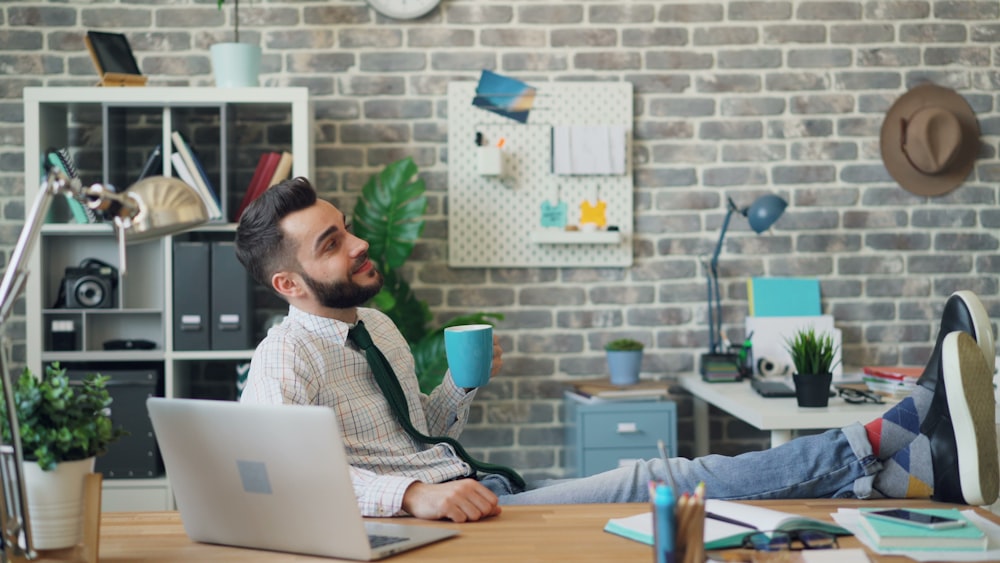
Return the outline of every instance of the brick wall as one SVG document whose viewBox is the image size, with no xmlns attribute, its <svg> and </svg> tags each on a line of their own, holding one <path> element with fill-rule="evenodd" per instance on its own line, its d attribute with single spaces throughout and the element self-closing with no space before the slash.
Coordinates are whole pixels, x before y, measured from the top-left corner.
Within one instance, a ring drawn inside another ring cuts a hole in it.
<svg viewBox="0 0 1000 563">
<path fill-rule="evenodd" d="M 419 163 L 430 193 L 428 228 L 408 267 L 413 284 L 440 318 L 477 310 L 499 311 L 508 316 L 499 331 L 505 347 L 505 375 L 481 391 L 465 441 L 491 460 L 526 468 L 531 475 L 560 475 L 562 429 L 559 396 L 563 381 L 603 374 L 603 341 L 629 335 L 646 341 L 645 377 L 692 373 L 707 342 L 704 273 L 699 257 L 713 250 L 728 196 L 743 206 L 762 193 L 777 192 L 791 204 L 771 234 L 756 236 L 735 219 L 720 261 L 726 333 L 734 340 L 741 339 L 747 275 L 815 276 L 822 280 L 823 304 L 843 331 L 845 364 L 924 362 L 930 350 L 944 298 L 956 288 L 976 290 L 994 315 L 1000 314 L 997 188 L 997 69 L 1000 5 L 995 1 L 622 1 L 442 0 L 441 7 L 419 21 L 399 22 L 377 16 L 362 0 L 243 0 L 240 8 L 242 40 L 263 45 L 264 85 L 308 86 L 315 101 L 315 179 L 327 196 L 347 210 L 367 176 L 387 162 L 409 154 Z M 446 84 L 453 80 L 475 80 L 483 67 L 530 81 L 631 81 L 635 86 L 635 265 L 627 269 L 449 269 L 447 263 L 447 153 Z M 21 89 L 26 86 L 92 85 L 93 67 L 81 41 L 87 28 L 127 33 L 143 71 L 155 85 L 212 85 L 208 45 L 232 37 L 233 9 L 216 10 L 214 0 L 78 3 L 13 0 L 0 4 L 0 249 L 6 259 L 23 219 Z M 977 167 L 962 188 L 940 199 L 918 198 L 896 186 L 879 159 L 878 133 L 884 111 L 908 87 L 927 78 L 961 91 L 977 111 L 983 132 Z M 714 412 L 712 450 L 728 454 L 765 445 L 764 434 Z M 681 398 L 681 453 L 690 455 L 690 403 Z M 18 341 L 24 327 L 17 315 L 5 330 Z"/>
</svg>

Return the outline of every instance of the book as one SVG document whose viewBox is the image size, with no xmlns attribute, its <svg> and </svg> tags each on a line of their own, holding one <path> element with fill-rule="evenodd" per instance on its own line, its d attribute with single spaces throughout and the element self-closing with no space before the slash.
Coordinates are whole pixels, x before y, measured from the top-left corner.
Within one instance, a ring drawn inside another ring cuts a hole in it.
<svg viewBox="0 0 1000 563">
<path fill-rule="evenodd" d="M 706 501 L 706 517 L 703 536 L 706 550 L 740 547 L 745 536 L 760 531 L 790 530 L 806 528 L 820 530 L 837 535 L 850 535 L 849 531 L 840 526 L 827 522 L 794 514 L 742 503 L 711 499 Z M 653 522 L 651 511 L 627 517 L 610 519 L 603 530 L 642 543 L 653 545 Z"/>
<path fill-rule="evenodd" d="M 957 509 L 910 509 L 917 512 L 966 521 L 966 525 L 958 528 L 933 530 L 903 523 L 896 523 L 874 518 L 867 517 L 865 513 L 878 509 L 870 508 L 861 508 L 859 522 L 861 528 L 879 548 L 889 549 L 957 551 L 983 551 L 987 549 L 988 539 L 985 533 Z"/>
<path fill-rule="evenodd" d="M 904 382 L 910 379 L 913 383 L 923 374 L 924 367 L 880 366 L 863 366 L 862 371 L 868 376 L 896 381 Z"/>
<path fill-rule="evenodd" d="M 630 400 L 659 399 L 669 397 L 669 389 L 667 383 L 663 381 L 641 381 L 635 384 L 626 386 L 613 385 L 608 379 L 598 379 L 574 382 L 571 384 L 574 392 L 584 398 L 592 398 L 608 400 Z"/>
<path fill-rule="evenodd" d="M 813 316 L 821 315 L 820 284 L 818 279 L 810 278 L 755 277 L 747 279 L 747 293 L 750 316 L 768 317 Z"/>
<path fill-rule="evenodd" d="M 288 178 L 290 174 L 293 160 L 293 155 L 287 151 L 282 152 L 278 163 L 267 187 L 268 188 Z"/>
<path fill-rule="evenodd" d="M 178 154 L 179 153 L 194 183 L 192 184 L 204 201 L 210 220 L 217 220 L 223 217 L 220 206 L 213 189 L 199 161 L 179 131 L 172 131 L 171 138 Z"/>
<path fill-rule="evenodd" d="M 197 188 L 194 178 L 188 169 L 183 159 L 179 153 L 171 153 L 171 161 L 173 170 L 176 174 L 176 176 L 196 190 Z"/>
<path fill-rule="evenodd" d="M 281 158 L 281 154 L 277 152 L 269 152 L 262 155 L 258 161 L 257 166 L 236 214 L 234 220 L 238 222 L 247 206 L 270 186 L 269 182 L 273 176 L 276 169 Z"/>
</svg>

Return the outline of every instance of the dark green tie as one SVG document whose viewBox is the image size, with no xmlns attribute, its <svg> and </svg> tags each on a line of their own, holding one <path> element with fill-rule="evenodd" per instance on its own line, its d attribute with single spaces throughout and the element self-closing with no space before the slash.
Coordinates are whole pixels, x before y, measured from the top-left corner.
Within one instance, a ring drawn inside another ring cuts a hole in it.
<svg viewBox="0 0 1000 563">
<path fill-rule="evenodd" d="M 459 442 L 449 437 L 431 437 L 423 434 L 412 425 L 405 395 L 391 366 L 380 350 L 376 347 L 363 323 L 359 320 L 354 328 L 349 330 L 347 338 L 363 350 L 376 382 L 387 400 L 398 422 L 411 438 L 423 444 L 433 444 L 444 443 L 450 445 L 461 459 L 478 472 L 499 474 L 506 477 L 519 488 L 524 489 L 525 483 L 522 477 L 513 469 L 503 466 L 479 461 L 470 456 Z"/>
</svg>

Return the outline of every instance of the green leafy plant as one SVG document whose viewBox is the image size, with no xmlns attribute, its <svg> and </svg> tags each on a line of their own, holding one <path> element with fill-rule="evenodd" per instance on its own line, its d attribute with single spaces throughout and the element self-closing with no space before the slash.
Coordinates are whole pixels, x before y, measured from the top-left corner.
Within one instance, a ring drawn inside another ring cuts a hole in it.
<svg viewBox="0 0 1000 563">
<path fill-rule="evenodd" d="M 384 279 L 383 289 L 372 299 L 371 305 L 386 314 L 396 325 L 408 343 L 415 361 L 415 368 L 422 392 L 428 393 L 440 384 L 447 369 L 444 341 L 444 329 L 450 326 L 469 324 L 490 324 L 503 319 L 503 314 L 478 312 L 457 317 L 434 329 L 428 324 L 434 319 L 426 302 L 418 298 L 400 272 L 423 231 L 425 223 L 423 216 L 426 210 L 425 183 L 418 175 L 418 166 L 408 157 L 389 164 L 367 181 L 353 211 L 352 221 L 355 234 L 369 243 L 369 256 L 376 264 Z"/>
<path fill-rule="evenodd" d="M 644 349 L 644 345 L 640 342 L 633 339 L 624 338 L 613 340 L 605 344 L 605 351 L 640 351 Z"/>
<path fill-rule="evenodd" d="M 45 366 L 43 377 L 36 377 L 26 367 L 14 385 L 15 408 L 25 461 L 35 461 L 44 470 L 51 470 L 60 462 L 82 460 L 105 453 L 109 445 L 128 433 L 121 428 L 113 426 L 108 410 L 112 400 L 106 388 L 108 377 L 95 374 L 87 375 L 80 385 L 72 385 L 65 369 L 56 363 Z M 4 443 L 10 444 L 12 439 L 6 416 L 6 405 L 0 400 L 0 411 Z"/>
<path fill-rule="evenodd" d="M 797 373 L 801 375 L 823 375 L 831 373 L 835 364 L 834 359 L 838 347 L 834 345 L 832 335 L 825 333 L 818 333 L 811 327 L 807 329 L 802 329 L 794 333 L 791 338 L 785 338 L 786 348 L 790 354 Z"/>
</svg>

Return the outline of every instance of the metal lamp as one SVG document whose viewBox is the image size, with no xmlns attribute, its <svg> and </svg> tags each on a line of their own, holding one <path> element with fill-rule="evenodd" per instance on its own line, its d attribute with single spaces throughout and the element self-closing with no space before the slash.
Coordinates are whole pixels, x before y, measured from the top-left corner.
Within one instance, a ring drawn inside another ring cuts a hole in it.
<svg viewBox="0 0 1000 563">
<path fill-rule="evenodd" d="M 758 198 L 748 207 L 739 210 L 732 198 L 728 198 L 728 210 L 722 225 L 718 242 L 710 261 L 707 273 L 708 291 L 709 353 L 713 354 L 724 353 L 721 349 L 722 331 L 722 313 L 718 277 L 718 259 L 722 249 L 723 243 L 732 215 L 738 213 L 746 217 L 752 230 L 759 235 L 771 227 L 783 213 L 788 203 L 778 195 L 768 194 Z"/>
<path fill-rule="evenodd" d="M 30 209 L 0 284 L 0 327 L 9 319 L 14 302 L 23 290 L 29 274 L 26 268 L 28 259 L 39 237 L 46 213 L 53 199 L 61 195 L 72 196 L 88 207 L 102 212 L 105 218 L 112 221 L 119 243 L 120 275 L 126 275 L 125 244 L 154 239 L 187 230 L 208 221 L 208 214 L 201 198 L 192 187 L 178 179 L 159 176 L 146 178 L 118 194 L 112 187 L 99 184 L 84 187 L 79 179 L 71 179 L 54 167 L 48 172 Z M 8 372 L 8 347 L 5 342 L 0 348 L 0 372 L 8 424 L 11 431 L 11 444 L 0 444 L 0 533 L 3 542 L 2 559 L 8 562 L 16 556 L 35 558 L 23 476 L 23 455 L 11 376 Z"/>
</svg>

